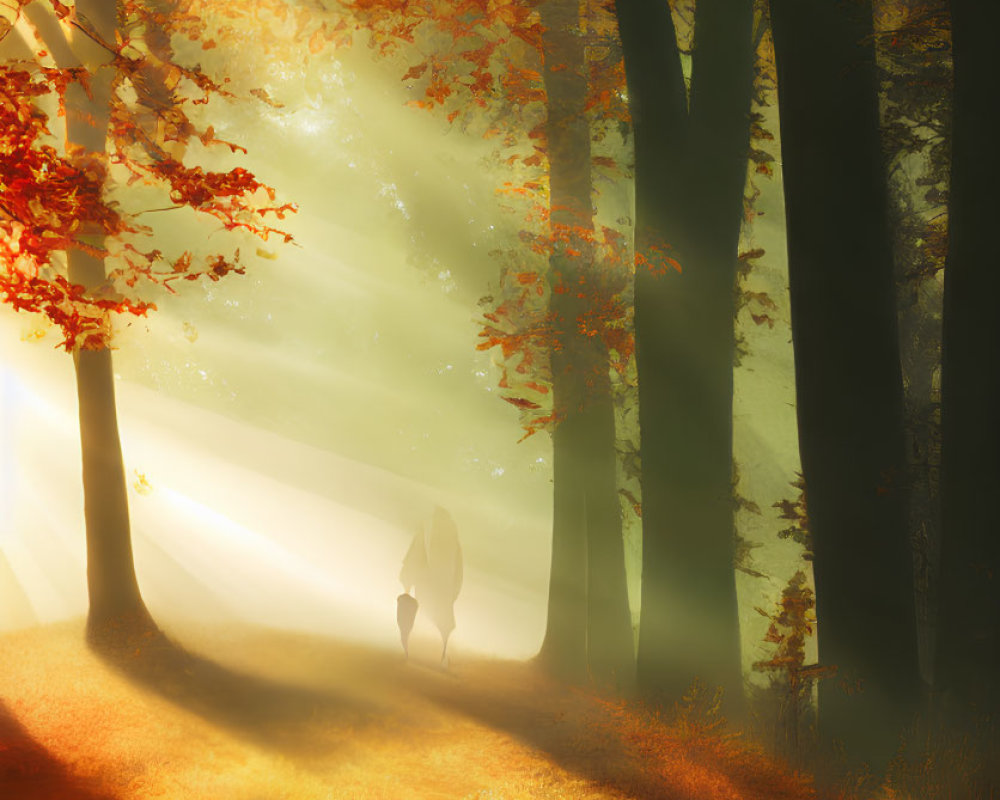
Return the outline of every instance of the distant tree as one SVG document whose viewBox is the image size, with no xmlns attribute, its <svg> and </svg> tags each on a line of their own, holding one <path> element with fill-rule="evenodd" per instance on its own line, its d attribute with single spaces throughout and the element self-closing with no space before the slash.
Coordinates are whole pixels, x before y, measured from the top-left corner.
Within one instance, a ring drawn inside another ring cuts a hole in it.
<svg viewBox="0 0 1000 800">
<path fill-rule="evenodd" d="M 621 0 L 616 3 L 635 139 L 636 239 L 635 328 L 639 390 L 643 533 L 642 597 L 637 670 L 639 688 L 646 696 L 661 700 L 678 698 L 696 677 L 724 687 L 727 712 L 743 713 L 740 635 L 734 576 L 735 544 L 733 516 L 732 403 L 736 274 L 749 148 L 754 41 L 752 0 L 700 0 L 695 6 L 690 100 L 685 84 L 674 23 L 668 3 Z M 680 261 L 681 275 L 670 267 Z"/>
<path fill-rule="evenodd" d="M 892 754 L 899 731 L 915 703 L 918 679 L 912 564 L 906 522 L 906 488 L 902 393 L 885 166 L 880 145 L 871 2 L 842 3 L 835 0 L 770 0 L 777 69 L 800 447 L 813 550 L 820 660 L 826 666 L 836 666 L 841 680 L 821 682 L 819 728 L 826 737 L 842 740 L 854 757 L 883 761 Z"/>
<path fill-rule="evenodd" d="M 62 347 L 73 355 L 77 377 L 83 466 L 89 599 L 88 636 L 112 640 L 156 630 L 142 599 L 134 570 L 125 477 L 116 414 L 111 352 L 113 316 L 124 313 L 143 315 L 156 307 L 143 294 L 154 285 L 168 289 L 177 280 L 219 279 L 244 270 L 238 254 L 212 254 L 197 260 L 189 249 L 169 253 L 142 243 L 153 232 L 141 217 L 150 210 L 143 202 L 141 209 L 121 188 L 137 182 L 159 189 L 166 209 L 187 208 L 216 219 L 227 230 L 243 229 L 264 239 L 273 234 L 291 238 L 265 223 L 268 213 L 280 218 L 294 206 L 273 204 L 274 192 L 241 167 L 217 173 L 183 163 L 183 151 L 191 140 L 243 149 L 215 139 L 213 128 L 199 125 L 188 110 L 228 91 L 199 69 L 175 62 L 169 36 L 176 22 L 159 4 L 124 1 L 81 0 L 71 7 L 54 0 L 31 4 L 16 0 L 4 37 L 28 29 L 39 42 L 21 41 L 22 56 L 0 65 L 0 278 L 0 297 L 16 310 L 44 314 L 63 334 Z M 65 118 L 65 142 L 58 140 L 60 116 Z"/>
<path fill-rule="evenodd" d="M 1000 267 L 993 235 L 1000 208 L 1000 160 L 992 120 L 998 72 L 995 33 L 1000 22 L 1000 6 L 968 0 L 951 0 L 954 71 L 953 128 L 944 301 L 942 372 L 942 504 L 943 522 L 940 595 L 941 608 L 937 645 L 937 683 L 963 712 L 1000 713 L 1000 527 L 994 505 L 1000 478 L 1000 319 L 995 302 L 1000 293 Z"/>
<path fill-rule="evenodd" d="M 759 608 L 757 612 L 771 620 L 764 640 L 772 647 L 771 658 L 753 663 L 753 669 L 770 676 L 770 691 L 775 698 L 774 735 L 776 751 L 789 760 L 800 759 L 810 747 L 814 730 L 812 694 L 818 680 L 832 676 L 835 668 L 806 663 L 806 640 L 815 635 L 815 604 L 812 590 L 808 587 L 805 573 L 799 570 L 789 580 L 782 592 L 781 600 L 775 612 Z"/>
<path fill-rule="evenodd" d="M 891 0 L 875 0 L 876 54 L 879 66 L 882 139 L 889 169 L 890 217 L 894 238 L 896 294 L 904 404 L 904 426 L 909 497 L 908 526 L 913 553 L 921 674 L 925 689 L 932 685 L 941 526 L 940 489 L 941 456 L 940 379 L 942 322 L 942 277 L 947 247 L 947 209 L 951 132 L 951 67 L 950 22 L 946 0 L 923 0 L 901 3 Z"/>
</svg>

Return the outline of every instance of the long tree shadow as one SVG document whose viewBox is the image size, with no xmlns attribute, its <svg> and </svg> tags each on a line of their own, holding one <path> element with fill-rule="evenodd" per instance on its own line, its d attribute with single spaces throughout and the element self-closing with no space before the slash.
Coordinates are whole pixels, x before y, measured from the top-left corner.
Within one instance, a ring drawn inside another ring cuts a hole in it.
<svg viewBox="0 0 1000 800">
<path fill-rule="evenodd" d="M 225 727 L 240 737 L 291 756 L 312 757 L 329 755 L 338 742 L 322 734 L 322 721 L 333 719 L 357 728 L 371 719 L 377 708 L 366 699 L 331 690 L 327 691 L 282 683 L 226 667 L 208 658 L 189 651 L 157 629 L 137 636 L 88 641 L 92 650 L 126 678 L 215 724 Z"/>
<path fill-rule="evenodd" d="M 612 700 L 603 700 L 593 692 L 564 687 L 548 679 L 535 663 L 496 662 L 476 665 L 475 671 L 456 680 L 425 670 L 410 670 L 409 684 L 429 700 L 513 737 L 548 756 L 551 761 L 572 774 L 619 791 L 626 796 L 646 800 L 682 800 L 723 796 L 772 800 L 816 800 L 818 795 L 809 778 L 798 774 L 733 740 L 712 736 L 685 740 L 650 717 Z"/>
<path fill-rule="evenodd" d="M 620 741 L 606 736 L 597 736 L 588 728 L 583 709 L 574 693 L 542 688 L 538 681 L 539 676 L 528 666 L 509 663 L 502 669 L 477 671 L 474 678 L 459 678 L 427 669 L 411 669 L 408 679 L 413 689 L 435 703 L 511 736 L 548 756 L 551 761 L 571 774 L 604 785 L 614 785 L 628 796 L 664 800 L 681 800 L 673 794 L 665 794 L 644 778 L 641 769 L 633 769 L 627 762 L 625 749 Z M 511 675 L 518 675 L 518 680 L 511 681 Z"/>
<path fill-rule="evenodd" d="M 93 780 L 73 773 L 30 735 L 4 703 L 0 700 L 0 797 L 21 800 L 115 800 L 114 796 L 101 790 Z"/>
</svg>

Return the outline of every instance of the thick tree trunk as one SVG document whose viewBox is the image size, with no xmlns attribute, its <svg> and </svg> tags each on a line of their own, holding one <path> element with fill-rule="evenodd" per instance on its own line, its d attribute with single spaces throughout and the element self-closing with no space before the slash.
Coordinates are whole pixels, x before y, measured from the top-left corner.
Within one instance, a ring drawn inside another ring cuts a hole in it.
<svg viewBox="0 0 1000 800">
<path fill-rule="evenodd" d="M 634 661 L 624 557 L 624 548 L 615 471 L 615 434 L 607 349 L 601 342 L 578 332 L 577 319 L 587 308 L 587 300 L 571 292 L 556 292 L 556 287 L 594 285 L 592 245 L 586 240 L 593 230 L 590 131 L 585 109 L 587 80 L 577 3 L 566 0 L 551 0 L 541 6 L 544 35 L 544 78 L 547 94 L 547 132 L 550 170 L 550 222 L 554 230 L 569 231 L 568 242 L 557 244 L 550 260 L 551 309 L 560 330 L 560 348 L 551 355 L 555 406 L 561 417 L 554 436 L 554 533 L 548 625 L 540 657 L 566 677 L 578 678 L 585 663 L 593 679 L 626 688 L 631 684 Z M 568 255 L 567 247 L 581 254 Z"/>
<path fill-rule="evenodd" d="M 91 639 L 115 639 L 156 629 L 140 595 L 134 568 L 125 477 L 117 421 L 111 351 L 80 349 L 74 353 L 79 407 L 87 548 L 87 565 L 89 598 L 88 635 Z M 103 162 L 110 111 L 113 66 L 101 67 L 90 81 L 89 94 L 76 84 L 67 88 L 67 142 Z M 92 290 L 106 280 L 103 260 L 79 251 L 69 252 L 68 280 Z M 105 41 L 114 43 L 116 4 L 100 0 L 79 0 L 77 7 Z M 108 61 L 108 53 L 89 41 L 74 42 L 74 50 L 83 53 L 80 60 Z M 101 247 L 99 238 L 91 243 Z"/>
<path fill-rule="evenodd" d="M 851 756 L 882 762 L 892 755 L 901 726 L 915 705 L 919 686 L 911 553 L 907 535 L 902 396 L 885 172 L 880 147 L 870 1 L 845 3 L 834 0 L 772 0 L 771 9 L 777 64 L 800 447 L 813 539 L 820 660 L 839 669 L 839 680 L 825 680 L 820 687 L 820 731 L 828 738 L 842 739 Z"/>
<path fill-rule="evenodd" d="M 689 114 L 672 21 L 667 4 L 622 0 L 617 6 L 635 134 L 637 250 L 655 262 L 657 247 L 670 246 L 684 267 L 682 275 L 639 267 L 636 278 L 636 331 L 639 380 L 643 503 L 643 570 L 638 671 L 640 690 L 651 700 L 676 700 L 696 677 L 725 689 L 727 714 L 741 716 L 744 706 L 735 582 L 732 486 L 732 388 L 735 267 L 747 165 L 752 68 L 752 3 L 747 0 L 701 0 L 696 10 L 694 64 Z"/>
<path fill-rule="evenodd" d="M 1000 528 L 995 506 L 1000 476 L 1000 318 L 995 305 L 1000 294 L 1000 272 L 995 241 L 996 220 L 1000 217 L 1000 161 L 993 118 L 1000 67 L 995 39 L 1000 21 L 1000 6 L 975 0 L 953 0 L 954 111 L 948 254 L 945 275 L 942 378 L 942 425 L 943 429 L 942 506 L 943 515 L 941 609 L 937 653 L 937 680 L 959 709 L 996 713 L 1000 707 Z"/>
</svg>

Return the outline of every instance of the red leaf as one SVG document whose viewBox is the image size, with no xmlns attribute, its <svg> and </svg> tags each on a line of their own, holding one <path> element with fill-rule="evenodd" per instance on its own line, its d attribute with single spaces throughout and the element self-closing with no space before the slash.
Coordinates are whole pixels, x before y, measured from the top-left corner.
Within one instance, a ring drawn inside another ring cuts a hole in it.
<svg viewBox="0 0 1000 800">
<path fill-rule="evenodd" d="M 509 397 L 503 397 L 502 399 L 515 406 L 521 409 L 528 410 L 541 408 L 539 404 L 523 398 Z"/>
</svg>

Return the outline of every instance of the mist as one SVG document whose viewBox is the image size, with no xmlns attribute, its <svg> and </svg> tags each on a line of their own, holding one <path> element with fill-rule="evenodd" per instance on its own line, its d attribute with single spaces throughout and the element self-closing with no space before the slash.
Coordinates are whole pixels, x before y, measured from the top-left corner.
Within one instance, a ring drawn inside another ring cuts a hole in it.
<svg viewBox="0 0 1000 800">
<path fill-rule="evenodd" d="M 551 523 L 550 448 L 542 436 L 523 442 L 516 411 L 496 397 L 497 370 L 489 354 L 476 352 L 477 299 L 490 291 L 490 247 L 496 228 L 511 225 L 497 207 L 484 161 L 489 145 L 406 107 L 397 81 L 365 53 L 348 52 L 314 68 L 321 88 L 303 93 L 300 71 L 273 79 L 274 66 L 256 76 L 287 109 L 251 111 L 216 101 L 208 111 L 220 135 L 237 139 L 251 152 L 244 163 L 300 206 L 288 225 L 295 245 L 259 244 L 245 276 L 156 297 L 159 310 L 116 331 L 114 360 L 137 568 L 144 595 L 158 618 L 223 621 L 229 618 L 384 643 L 397 640 L 394 602 L 402 557 L 413 533 L 428 523 L 434 504 L 447 506 L 458 524 L 467 563 L 466 584 L 457 607 L 456 648 L 524 658 L 536 651 L 542 635 Z M 72 360 L 52 347 L 59 338 L 37 320 L 3 313 L 3 552 L 10 567 L 4 593 L 20 597 L 21 618 L 4 616 L 5 628 L 81 615 L 87 610 Z M 180 220 L 177 228 L 190 237 L 197 220 Z"/>
</svg>

